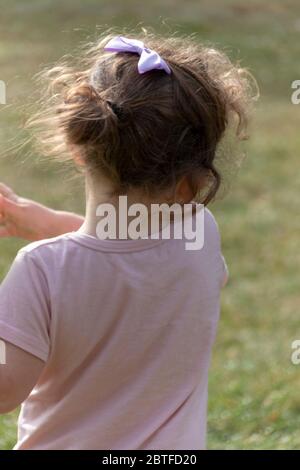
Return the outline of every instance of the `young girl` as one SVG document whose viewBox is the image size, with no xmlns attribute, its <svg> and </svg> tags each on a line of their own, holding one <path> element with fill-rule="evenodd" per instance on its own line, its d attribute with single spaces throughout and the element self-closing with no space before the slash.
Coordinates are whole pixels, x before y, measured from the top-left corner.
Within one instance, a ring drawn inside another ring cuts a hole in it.
<svg viewBox="0 0 300 470">
<path fill-rule="evenodd" d="M 86 181 L 86 215 L 84 223 L 74 214 L 58 213 L 28 200 L 18 198 L 8 187 L 1 186 L 1 207 L 2 235 L 18 235 L 31 240 L 68 233 L 30 244 L 19 252 L 0 290 L 0 338 L 6 343 L 6 365 L 0 365 L 0 413 L 9 412 L 22 403 L 16 449 L 205 449 L 208 368 L 219 315 L 220 290 L 227 280 L 226 266 L 221 251 L 218 229 L 212 214 L 206 209 L 204 219 L 204 245 L 201 250 L 187 251 L 183 239 L 98 239 L 97 234 L 97 207 L 103 203 L 112 203 L 118 212 L 118 195 L 127 195 L 130 203 L 142 202 L 148 206 L 154 202 L 186 204 L 195 201 L 207 204 L 215 196 L 220 184 L 220 176 L 214 164 L 217 149 L 230 123 L 236 121 L 237 135 L 241 136 L 246 124 L 248 85 L 244 71 L 235 67 L 223 53 L 202 46 L 192 39 L 162 38 L 145 33 L 141 39 L 106 36 L 79 59 L 77 65 L 63 64 L 46 73 L 52 82 L 50 99 L 46 101 L 46 114 L 34 120 L 49 127 L 42 140 L 59 155 L 65 154 L 84 170 Z"/>
</svg>

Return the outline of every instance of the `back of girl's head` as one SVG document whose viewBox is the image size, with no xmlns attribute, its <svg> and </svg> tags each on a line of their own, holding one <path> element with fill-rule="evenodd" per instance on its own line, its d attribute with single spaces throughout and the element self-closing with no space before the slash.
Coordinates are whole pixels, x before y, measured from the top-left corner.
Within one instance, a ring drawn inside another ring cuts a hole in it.
<svg viewBox="0 0 300 470">
<path fill-rule="evenodd" d="M 203 46 L 193 38 L 162 37 L 144 32 L 139 35 L 125 35 L 143 41 L 147 47 L 158 52 L 171 68 L 171 74 L 156 69 L 140 74 L 137 67 L 139 56 L 128 52 L 106 52 L 103 47 L 115 35 L 107 34 L 79 55 L 75 64 L 62 63 L 43 74 L 50 80 L 50 96 L 45 101 L 45 113 L 35 118 L 33 122 L 47 124 L 45 132 L 40 134 L 49 151 L 72 158 L 77 156 L 91 174 L 101 173 L 111 180 L 117 193 L 125 193 L 132 189 L 141 190 L 151 194 L 173 188 L 182 177 L 187 177 L 193 186 L 196 199 L 206 204 L 214 197 L 220 185 L 221 177 L 214 163 L 217 149 L 230 123 L 234 123 L 237 137 L 244 138 L 250 97 L 248 77 L 244 70 L 234 66 L 223 52 Z"/>
</svg>

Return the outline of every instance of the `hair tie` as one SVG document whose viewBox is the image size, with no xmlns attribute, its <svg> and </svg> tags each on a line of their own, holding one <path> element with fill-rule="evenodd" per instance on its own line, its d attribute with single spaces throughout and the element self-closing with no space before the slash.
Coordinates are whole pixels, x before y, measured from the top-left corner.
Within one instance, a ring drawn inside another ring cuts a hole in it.
<svg viewBox="0 0 300 470">
<path fill-rule="evenodd" d="M 109 100 L 107 100 L 107 104 L 109 105 L 116 116 L 120 119 L 122 118 L 124 114 L 124 110 L 120 106 L 113 102 Z"/>
</svg>

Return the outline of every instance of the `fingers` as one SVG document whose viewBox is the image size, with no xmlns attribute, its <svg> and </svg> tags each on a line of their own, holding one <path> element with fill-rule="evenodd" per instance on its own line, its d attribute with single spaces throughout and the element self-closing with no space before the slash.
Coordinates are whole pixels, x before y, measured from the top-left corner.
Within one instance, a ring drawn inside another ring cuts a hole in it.
<svg viewBox="0 0 300 470">
<path fill-rule="evenodd" d="M 5 212 L 4 207 L 5 203 L 5 199 L 0 193 L 0 238 L 2 238 L 10 236 L 9 231 L 6 224 L 5 223 Z M 2 224 L 4 225 L 1 225 Z"/>
<path fill-rule="evenodd" d="M 18 197 L 17 196 L 12 189 L 3 183 L 0 183 L 0 194 L 5 197 L 12 200 L 16 201 Z"/>
<path fill-rule="evenodd" d="M 0 193 L 0 222 L 7 219 L 17 219 L 20 215 L 22 210 L 22 206 L 15 201 L 5 197 Z"/>
<path fill-rule="evenodd" d="M 0 238 L 15 236 L 16 228 L 22 219 L 22 206 L 14 201 L 7 198 L 0 194 Z"/>
</svg>

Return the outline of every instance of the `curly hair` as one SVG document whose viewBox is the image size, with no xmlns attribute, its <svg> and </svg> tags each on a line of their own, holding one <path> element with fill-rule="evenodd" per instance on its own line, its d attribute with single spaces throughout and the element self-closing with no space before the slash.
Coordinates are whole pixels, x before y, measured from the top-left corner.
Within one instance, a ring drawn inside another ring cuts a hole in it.
<svg viewBox="0 0 300 470">
<path fill-rule="evenodd" d="M 222 140 L 230 123 L 234 122 L 236 138 L 245 139 L 249 107 L 252 97 L 248 71 L 233 64 L 223 52 L 202 45 L 193 37 L 164 37 L 144 31 L 140 34 L 130 34 L 133 38 L 142 40 L 146 46 L 157 51 L 169 65 L 172 73 L 168 75 L 163 70 L 152 70 L 140 75 L 137 70 L 138 55 L 125 52 L 112 53 L 104 51 L 104 45 L 115 35 L 104 33 L 95 44 L 90 44 L 77 56 L 64 61 L 40 74 L 48 83 L 47 94 L 43 96 L 41 111 L 30 120 L 30 125 L 37 125 L 40 131 L 38 135 L 47 152 L 68 159 L 74 158 L 74 153 L 79 153 L 87 171 L 100 172 L 112 181 L 117 192 L 125 193 L 131 189 L 140 189 L 151 194 L 174 186 L 182 177 L 187 176 L 193 183 L 195 190 L 195 200 L 206 204 L 214 198 L 220 186 L 221 176 L 214 163 L 218 146 Z"/>
</svg>

